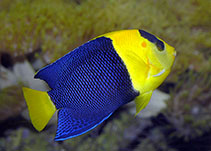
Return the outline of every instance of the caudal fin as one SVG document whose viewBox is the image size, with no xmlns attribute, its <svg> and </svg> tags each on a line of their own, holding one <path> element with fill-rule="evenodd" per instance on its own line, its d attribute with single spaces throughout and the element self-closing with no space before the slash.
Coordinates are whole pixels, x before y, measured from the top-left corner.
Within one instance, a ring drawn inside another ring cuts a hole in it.
<svg viewBox="0 0 211 151">
<path fill-rule="evenodd" d="M 29 88 L 23 87 L 23 93 L 28 107 L 29 113 L 33 126 L 39 131 L 43 130 L 44 128 L 47 124 L 55 112 L 56 110 L 55 106 L 51 100 L 47 92 L 40 91 L 31 89 Z"/>
</svg>

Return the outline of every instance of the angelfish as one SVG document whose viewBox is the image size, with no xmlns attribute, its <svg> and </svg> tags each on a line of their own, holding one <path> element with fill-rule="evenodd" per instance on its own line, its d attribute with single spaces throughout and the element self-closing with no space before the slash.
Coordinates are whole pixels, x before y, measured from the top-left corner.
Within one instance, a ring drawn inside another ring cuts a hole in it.
<svg viewBox="0 0 211 151">
<path fill-rule="evenodd" d="M 31 120 L 34 127 L 39 131 L 43 130 L 57 109 L 58 111 L 58 122 L 55 140 L 60 141 L 81 135 L 101 124 L 105 120 L 121 106 L 131 101 L 135 100 L 137 115 L 147 105 L 151 97 L 153 91 L 162 83 L 169 73 L 173 64 L 176 54 L 176 52 L 173 47 L 169 45 L 159 38 L 143 30 L 131 29 L 133 30 L 125 30 L 117 31 L 101 35 L 89 41 L 75 49 L 53 63 L 41 69 L 34 77 L 46 81 L 51 90 L 47 92 L 39 91 L 24 87 L 23 92 L 28 107 Z"/>
</svg>

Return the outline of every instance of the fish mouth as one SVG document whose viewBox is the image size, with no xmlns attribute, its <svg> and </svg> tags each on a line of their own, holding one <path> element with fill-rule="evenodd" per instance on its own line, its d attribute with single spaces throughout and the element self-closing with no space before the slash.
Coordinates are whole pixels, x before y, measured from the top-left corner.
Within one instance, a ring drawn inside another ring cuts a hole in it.
<svg viewBox="0 0 211 151">
<path fill-rule="evenodd" d="M 176 53 L 177 55 L 176 50 L 173 54 L 173 56 L 175 56 L 176 58 Z"/>
</svg>

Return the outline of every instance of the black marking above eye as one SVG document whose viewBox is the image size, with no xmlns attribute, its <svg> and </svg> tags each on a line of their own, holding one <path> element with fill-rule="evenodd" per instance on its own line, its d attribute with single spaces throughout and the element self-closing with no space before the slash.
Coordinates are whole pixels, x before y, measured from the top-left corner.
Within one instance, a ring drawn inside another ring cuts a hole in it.
<svg viewBox="0 0 211 151">
<path fill-rule="evenodd" d="M 147 39 L 151 42 L 155 44 L 156 44 L 157 47 L 159 51 L 163 51 L 164 49 L 164 43 L 158 39 L 156 38 L 157 37 L 143 30 L 139 30 L 140 33 L 142 37 L 146 38 Z"/>
</svg>

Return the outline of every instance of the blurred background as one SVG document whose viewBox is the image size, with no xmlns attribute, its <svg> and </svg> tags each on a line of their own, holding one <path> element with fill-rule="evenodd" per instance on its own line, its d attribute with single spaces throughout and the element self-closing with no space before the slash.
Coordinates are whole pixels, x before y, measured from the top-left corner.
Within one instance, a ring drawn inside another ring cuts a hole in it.
<svg viewBox="0 0 211 151">
<path fill-rule="evenodd" d="M 0 0 L 0 150 L 3 151 L 66 151 L 70 150 L 79 151 L 89 150 L 92 151 L 139 151 L 143 150 L 150 151 L 211 151 L 211 32 L 211 0 L 205 0 L 129 0 L 39 0 Z M 171 73 L 165 81 L 153 95 L 148 107 L 136 117 L 134 119 L 135 107 L 134 102 L 122 107 L 117 111 L 110 118 L 95 129 L 90 132 L 78 137 L 67 140 L 63 142 L 54 142 L 54 138 L 56 131 L 56 115 L 42 133 L 38 133 L 31 124 L 21 88 L 25 86 L 40 90 L 48 90 L 46 84 L 39 80 L 33 80 L 34 73 L 46 65 L 56 60 L 75 48 L 98 35 L 112 31 L 124 29 L 134 29 L 132 28 L 142 29 L 147 31 L 156 35 L 174 47 L 178 53 Z"/>
</svg>

